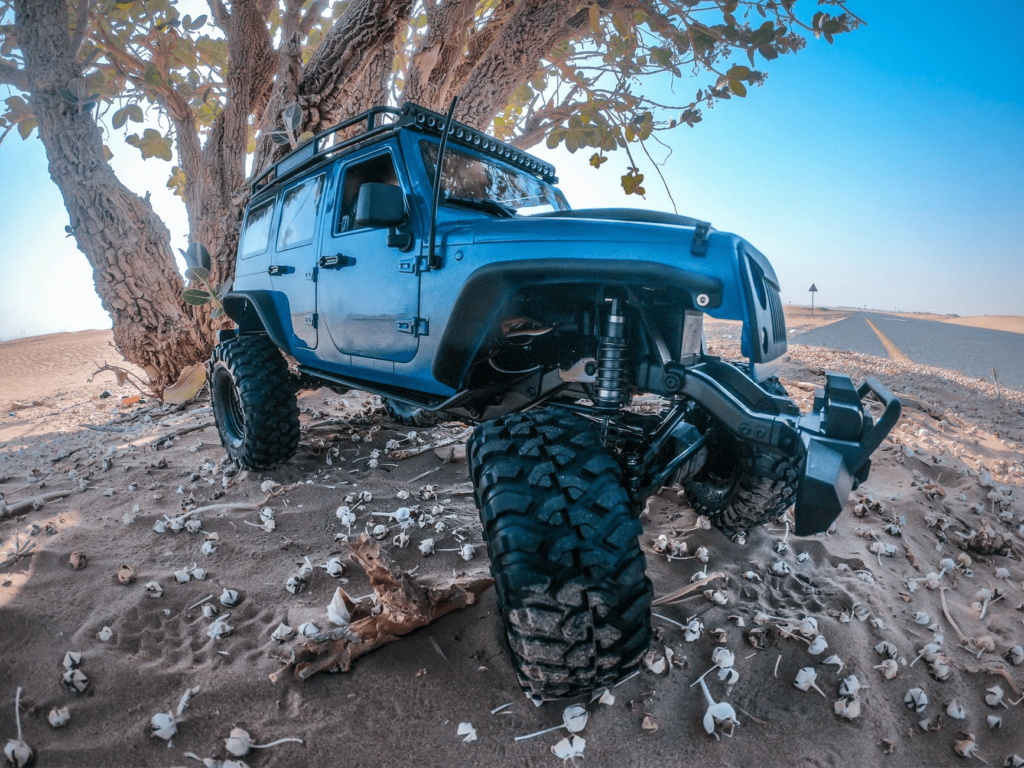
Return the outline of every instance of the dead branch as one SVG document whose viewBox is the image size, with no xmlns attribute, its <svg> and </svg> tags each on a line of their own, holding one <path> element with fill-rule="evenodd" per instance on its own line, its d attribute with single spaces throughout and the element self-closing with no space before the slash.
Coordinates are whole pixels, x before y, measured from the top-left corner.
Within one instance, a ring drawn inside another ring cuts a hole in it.
<svg viewBox="0 0 1024 768">
<path fill-rule="evenodd" d="M 72 489 L 51 492 L 26 500 L 8 505 L 0 501 L 0 521 L 16 514 L 23 510 L 31 507 L 35 509 L 39 509 L 47 502 L 61 499 L 72 494 Z"/>
<path fill-rule="evenodd" d="M 679 601 L 716 579 L 725 577 L 725 573 L 720 572 L 709 574 L 707 577 L 667 595 L 656 599 L 651 603 L 652 607 L 674 603 Z"/>
<path fill-rule="evenodd" d="M 32 553 L 31 551 L 35 548 L 36 544 L 34 541 L 26 541 L 23 546 L 20 540 L 20 535 L 16 535 L 15 547 L 9 551 L 7 556 L 0 564 L 0 568 L 4 568 L 16 563 L 21 559 Z"/>
<path fill-rule="evenodd" d="M 151 391 L 151 386 L 150 382 L 144 381 L 134 374 L 121 367 L 110 365 L 105 362 L 101 367 L 98 363 L 94 363 L 98 369 L 87 380 L 88 384 L 92 382 L 95 376 L 103 372 L 111 372 L 115 374 L 118 386 L 129 384 L 146 396 L 158 399 L 158 396 Z"/>
<path fill-rule="evenodd" d="M 294 647 L 284 667 L 269 677 L 275 683 L 290 669 L 302 680 L 322 671 L 349 671 L 354 660 L 419 628 L 454 610 L 474 604 L 478 595 L 493 584 L 493 579 L 485 576 L 459 578 L 447 584 L 435 584 L 404 574 L 375 541 L 364 534 L 355 543 L 347 545 L 351 559 L 366 571 L 376 598 L 375 606 L 365 602 L 355 603 L 342 592 L 351 616 L 351 624 L 308 638 Z"/>
<path fill-rule="evenodd" d="M 474 428 L 470 427 L 457 435 L 432 442 L 428 444 L 405 450 L 393 451 L 390 456 L 397 460 L 401 460 L 430 451 L 436 448 L 447 446 L 467 438 L 472 434 Z"/>
<path fill-rule="evenodd" d="M 156 439 L 156 443 L 161 443 L 167 440 L 172 440 L 177 437 L 214 426 L 214 422 L 211 421 L 173 431 L 164 435 L 160 436 Z M 149 435 L 144 435 L 127 442 L 130 444 L 149 437 Z"/>
</svg>

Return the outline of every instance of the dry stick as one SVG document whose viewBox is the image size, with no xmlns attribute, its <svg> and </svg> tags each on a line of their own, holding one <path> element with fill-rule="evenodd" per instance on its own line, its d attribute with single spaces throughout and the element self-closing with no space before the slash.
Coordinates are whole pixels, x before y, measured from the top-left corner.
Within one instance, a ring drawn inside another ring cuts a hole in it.
<svg viewBox="0 0 1024 768">
<path fill-rule="evenodd" d="M 956 632 L 962 642 L 966 643 L 967 639 L 953 620 L 949 612 L 944 593 L 945 593 L 946 587 L 940 587 L 940 598 L 943 612 L 947 620 Z"/>
<path fill-rule="evenodd" d="M 57 500 L 71 495 L 74 490 L 69 489 L 65 490 L 52 492 L 10 505 L 0 502 L 0 520 L 4 519 L 21 511 L 30 507 L 34 507 L 37 503 L 41 505 L 47 502 Z"/>
<path fill-rule="evenodd" d="M 716 572 L 697 582 L 689 585 L 677 591 L 656 599 L 651 603 L 652 607 L 674 603 L 679 601 L 707 584 L 713 580 L 720 578 L 725 578 L 725 574 L 721 572 Z"/>
<path fill-rule="evenodd" d="M 201 424 L 177 430 L 157 438 L 155 442 L 159 443 L 193 432 L 202 430 L 214 426 L 214 422 L 205 422 Z M 151 436 L 148 435 L 144 435 L 127 441 L 128 445 Z"/>
<path fill-rule="evenodd" d="M 474 604 L 478 595 L 493 584 L 493 579 L 486 577 L 463 577 L 444 584 L 418 580 L 401 571 L 377 543 L 363 533 L 356 542 L 348 545 L 351 559 L 365 571 L 376 596 L 376 604 L 381 610 L 375 616 L 366 605 L 350 606 L 353 620 L 350 624 L 306 639 L 294 647 L 288 664 L 269 676 L 272 682 L 277 682 L 287 670 L 294 669 L 295 676 L 304 679 L 324 670 L 349 671 L 356 658 L 415 630 L 454 610 Z"/>
<path fill-rule="evenodd" d="M 472 427 L 454 436 L 435 441 L 429 444 L 406 450 L 392 452 L 391 457 L 397 460 L 401 460 L 424 453 L 433 449 L 450 445 L 468 437 L 473 431 Z"/>
</svg>

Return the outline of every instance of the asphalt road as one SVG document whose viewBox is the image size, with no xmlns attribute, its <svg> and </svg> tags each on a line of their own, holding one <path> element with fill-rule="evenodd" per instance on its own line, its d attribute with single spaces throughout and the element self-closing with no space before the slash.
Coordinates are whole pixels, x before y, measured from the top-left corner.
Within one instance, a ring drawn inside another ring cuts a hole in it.
<svg viewBox="0 0 1024 768">
<path fill-rule="evenodd" d="M 875 313 L 858 313 L 844 320 L 790 337 L 791 342 L 836 349 L 848 350 L 884 357 L 888 356 L 883 345 L 867 323 L 867 318 L 900 349 L 902 353 L 917 363 L 955 370 L 971 376 L 992 381 L 992 367 L 996 369 L 1000 384 L 1018 391 L 1024 391 L 1024 334 L 1020 334 Z"/>
</svg>

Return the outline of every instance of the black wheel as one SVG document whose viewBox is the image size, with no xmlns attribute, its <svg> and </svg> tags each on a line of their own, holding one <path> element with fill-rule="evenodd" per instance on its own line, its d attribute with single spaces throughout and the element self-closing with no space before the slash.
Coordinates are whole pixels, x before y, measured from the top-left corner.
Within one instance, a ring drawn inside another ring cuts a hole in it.
<svg viewBox="0 0 1024 768">
<path fill-rule="evenodd" d="M 279 350 L 266 336 L 237 336 L 216 347 L 211 357 L 209 374 L 213 412 L 221 441 L 228 455 L 246 469 L 265 470 L 281 465 L 294 456 L 299 442 L 299 413 L 295 390 L 295 383 Z"/>
<path fill-rule="evenodd" d="M 711 523 L 729 536 L 742 537 L 749 529 L 780 517 L 795 501 L 799 472 L 798 464 L 794 459 L 767 451 L 739 441 L 720 428 L 709 446 L 707 461 L 699 473 L 683 483 L 687 499 L 698 513 L 709 517 Z M 785 388 L 774 378 L 763 383 L 762 387 L 773 395 L 788 396 Z"/>
<path fill-rule="evenodd" d="M 386 410 L 390 418 L 401 425 L 413 427 L 431 427 L 444 420 L 444 414 L 432 412 L 403 402 L 389 398 L 382 398 Z"/>
<path fill-rule="evenodd" d="M 617 681 L 637 667 L 651 640 L 650 605 L 653 589 L 645 573 L 645 560 L 637 540 L 642 528 L 630 513 L 628 497 L 620 482 L 620 468 L 604 448 L 589 422 L 567 411 L 549 407 L 511 415 L 478 426 L 468 445 L 468 460 L 511 655 L 521 685 L 528 695 L 546 700 L 574 696 Z"/>
</svg>

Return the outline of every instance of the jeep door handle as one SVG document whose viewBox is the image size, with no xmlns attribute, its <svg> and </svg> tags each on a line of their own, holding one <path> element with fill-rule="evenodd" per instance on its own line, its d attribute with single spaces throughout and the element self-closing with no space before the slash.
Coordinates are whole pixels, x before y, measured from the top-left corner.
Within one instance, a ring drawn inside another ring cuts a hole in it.
<svg viewBox="0 0 1024 768">
<path fill-rule="evenodd" d="M 343 254 L 339 253 L 340 254 L 320 256 L 319 265 L 323 269 L 332 268 L 338 269 L 355 265 L 356 260 Z"/>
</svg>

